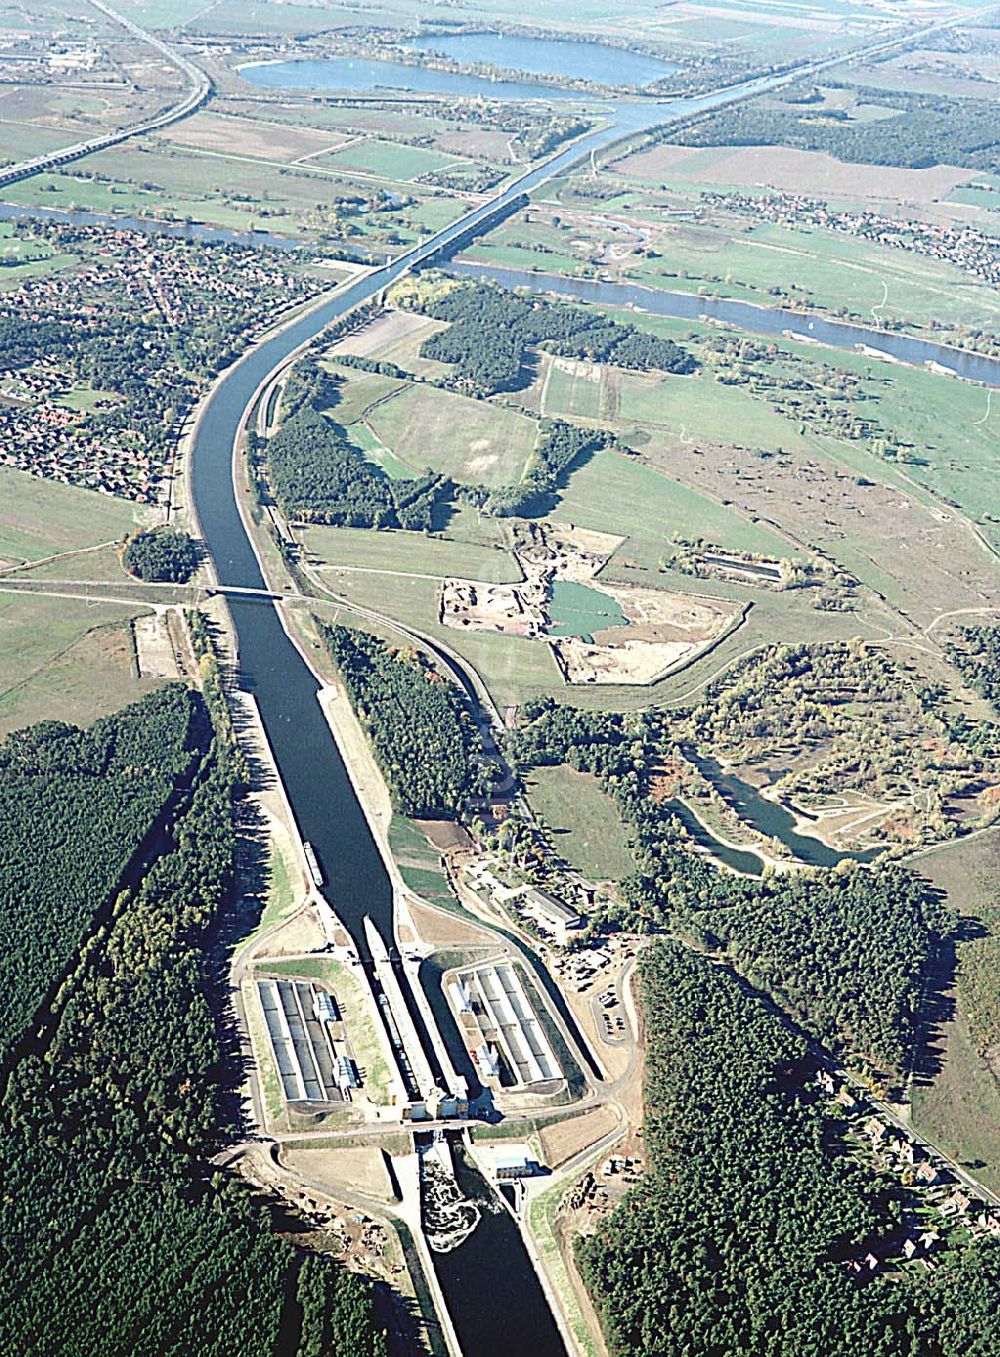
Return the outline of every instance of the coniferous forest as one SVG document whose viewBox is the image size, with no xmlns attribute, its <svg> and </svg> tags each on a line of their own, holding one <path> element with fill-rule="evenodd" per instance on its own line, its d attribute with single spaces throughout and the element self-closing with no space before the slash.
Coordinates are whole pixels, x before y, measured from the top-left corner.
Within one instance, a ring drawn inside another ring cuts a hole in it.
<svg viewBox="0 0 1000 1357">
<path fill-rule="evenodd" d="M 21 1034 L 44 992 L 57 989 L 51 1008 L 4 1064 L 0 1120 L 0 1352 L 31 1354 L 101 1353 L 105 1357 L 288 1352 L 307 1357 L 382 1354 L 385 1342 L 373 1323 L 371 1285 L 326 1258 L 308 1258 L 273 1233 L 269 1207 L 251 1198 L 240 1181 L 208 1164 L 227 1134 L 226 1091 L 239 1077 L 237 1063 L 216 1035 L 223 983 L 211 963 L 213 943 L 230 887 L 234 848 L 233 803 L 239 766 L 224 721 L 213 728 L 200 696 L 174 684 L 84 732 L 51 721 L 13 735 L 0 748 L 0 786 L 5 824 L 4 844 L 23 844 L 23 861 L 4 853 L 5 954 L 21 945 L 3 988 L 18 1000 L 5 1014 L 7 1042 Z M 157 858 L 118 892 L 128 858 L 159 815 Z"/>
<path fill-rule="evenodd" d="M 500 769 L 485 759 L 477 726 L 456 688 L 413 651 L 395 649 L 364 632 L 320 623 L 328 651 L 338 667 L 356 713 L 365 728 L 397 809 L 403 814 L 420 818 L 462 818 L 472 798 L 486 796 Z"/>
<path fill-rule="evenodd" d="M 644 955 L 640 971 L 648 1042 L 644 1091 L 649 1172 L 619 1207 L 578 1250 L 583 1275 L 599 1306 L 613 1354 L 785 1357 L 814 1353 L 829 1357 L 986 1357 L 1000 1348 L 1000 1322 L 995 1303 L 1000 1277 L 1000 1240 L 983 1241 L 946 1257 L 933 1272 L 901 1274 L 887 1268 L 863 1284 L 852 1265 L 898 1240 L 904 1206 L 891 1187 L 836 1151 L 840 1129 L 815 1095 L 807 1046 L 758 997 L 745 993 L 737 981 L 677 944 L 660 940 Z"/>
</svg>

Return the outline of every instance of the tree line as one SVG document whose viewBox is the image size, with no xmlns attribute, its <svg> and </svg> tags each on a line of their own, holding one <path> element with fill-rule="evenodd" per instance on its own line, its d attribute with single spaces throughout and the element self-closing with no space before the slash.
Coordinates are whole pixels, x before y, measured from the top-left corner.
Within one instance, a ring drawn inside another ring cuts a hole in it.
<svg viewBox="0 0 1000 1357">
<path fill-rule="evenodd" d="M 173 684 L 84 730 L 59 721 L 46 721 L 13 733 L 0 746 L 0 823 L 4 848 L 0 858 L 0 1053 L 16 1040 L 89 930 L 95 913 L 107 902 L 175 789 L 190 776 L 205 721 L 185 688 Z"/>
<path fill-rule="evenodd" d="M 987 100 L 953 98 L 946 95 L 857 87 L 858 103 L 898 109 L 898 115 L 867 122 L 853 121 L 845 110 L 818 111 L 800 99 L 795 107 L 787 107 L 772 96 L 712 111 L 687 126 L 654 133 L 651 140 L 693 146 L 745 146 L 780 145 L 829 153 L 841 161 L 918 168 L 947 164 L 1000 172 L 1000 135 L 997 130 L 995 105 Z"/>
</svg>

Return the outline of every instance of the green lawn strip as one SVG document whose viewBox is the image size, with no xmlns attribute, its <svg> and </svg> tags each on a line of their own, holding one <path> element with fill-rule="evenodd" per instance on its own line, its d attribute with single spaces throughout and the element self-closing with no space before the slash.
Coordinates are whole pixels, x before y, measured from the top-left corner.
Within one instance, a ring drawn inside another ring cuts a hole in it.
<svg viewBox="0 0 1000 1357">
<path fill-rule="evenodd" d="M 454 576 L 498 582 L 520 580 L 521 573 L 509 552 L 453 539 L 449 536 L 432 536 L 415 532 L 310 526 L 300 532 L 308 553 L 335 567 L 354 567 L 444 578 Z"/>
<path fill-rule="evenodd" d="M 287 1124 L 283 1089 L 256 984 L 252 979 L 245 979 L 241 985 L 244 1009 L 257 1069 L 258 1081 L 267 1130 L 285 1129 Z"/>
</svg>

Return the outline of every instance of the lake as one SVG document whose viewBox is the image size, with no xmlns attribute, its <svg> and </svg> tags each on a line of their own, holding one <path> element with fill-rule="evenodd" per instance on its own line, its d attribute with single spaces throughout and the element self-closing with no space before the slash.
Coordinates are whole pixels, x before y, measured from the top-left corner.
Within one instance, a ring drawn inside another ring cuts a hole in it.
<svg viewBox="0 0 1000 1357">
<path fill-rule="evenodd" d="M 530 75 L 545 75 L 569 79 L 642 88 L 677 69 L 675 65 L 651 56 L 594 42 L 533 38 L 504 33 L 480 31 L 444 34 L 425 34 L 406 41 L 403 45 L 415 51 L 440 54 L 466 65 L 485 64 L 523 72 Z"/>
<path fill-rule="evenodd" d="M 390 96 L 408 92 L 425 95 L 450 95 L 469 98 L 520 100 L 544 99 L 554 101 L 581 98 L 580 92 L 537 83 L 490 79 L 486 77 L 375 59 L 346 56 L 320 60 L 295 60 L 245 66 L 238 72 L 244 80 L 261 87 L 339 91 L 376 97 L 381 91 Z"/>
</svg>

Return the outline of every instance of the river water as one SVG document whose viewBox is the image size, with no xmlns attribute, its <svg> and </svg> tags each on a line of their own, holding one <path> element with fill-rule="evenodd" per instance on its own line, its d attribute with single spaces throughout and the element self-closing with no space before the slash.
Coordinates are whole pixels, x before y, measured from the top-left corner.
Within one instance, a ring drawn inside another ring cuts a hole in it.
<svg viewBox="0 0 1000 1357">
<path fill-rule="evenodd" d="M 556 292 L 561 295 L 608 306 L 629 307 L 655 315 L 696 321 L 706 317 L 751 333 L 778 337 L 789 334 L 835 348 L 853 350 L 862 344 L 900 362 L 917 365 L 936 363 L 958 377 L 991 386 L 1000 386 L 1000 360 L 939 344 L 923 339 L 825 318 L 817 314 L 726 299 L 714 299 L 635 284 L 607 282 L 502 267 L 470 258 L 455 260 L 448 265 L 449 272 L 474 278 L 487 277 L 507 288 L 523 288 L 536 293 Z"/>
<path fill-rule="evenodd" d="M 238 637 L 240 684 L 255 697 L 300 831 L 314 846 L 327 882 L 326 891 L 365 959 L 364 917 L 369 916 L 392 951 L 392 883 L 317 700 L 318 682 L 285 631 L 271 602 L 232 601 L 229 605 Z M 623 133 L 722 101 L 732 92 L 721 91 L 698 99 L 608 105 L 609 122 L 508 187 L 500 198 L 487 203 L 408 255 L 357 282 L 244 357 L 230 369 L 209 400 L 195 436 L 192 463 L 193 492 L 202 531 L 221 583 L 257 588 L 265 583 L 238 510 L 232 476 L 232 450 L 241 418 L 259 385 L 292 351 L 357 304 L 373 296 L 407 268 L 447 244 L 503 204 Z M 436 1268 L 467 1357 L 522 1351 L 537 1357 L 557 1357 L 565 1351 L 536 1273 L 513 1222 L 502 1238 L 476 1232 Z M 246 72 L 247 78 L 274 86 L 289 83 L 289 73 L 273 66 Z M 380 64 L 357 74 L 359 90 L 395 78 Z M 476 1195 L 486 1187 L 467 1163 L 459 1178 Z M 426 72 L 436 93 L 456 93 L 443 72 Z M 411 998 L 411 1012 L 432 1064 L 436 1065 L 423 1022 Z M 507 1325 L 515 1320 L 527 1346 L 511 1347 Z M 415 85 L 418 71 L 404 66 L 406 84 Z M 773 81 L 760 80 L 743 87 L 744 91 L 764 88 Z M 410 994 L 408 982 L 399 970 L 402 992 Z M 498 87 L 485 80 L 486 91 L 496 97 Z M 292 79 L 306 79 L 298 62 Z M 442 1034 L 454 1041 L 454 1028 Z M 490 270 L 502 282 L 501 270 Z"/>
</svg>

